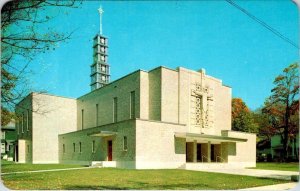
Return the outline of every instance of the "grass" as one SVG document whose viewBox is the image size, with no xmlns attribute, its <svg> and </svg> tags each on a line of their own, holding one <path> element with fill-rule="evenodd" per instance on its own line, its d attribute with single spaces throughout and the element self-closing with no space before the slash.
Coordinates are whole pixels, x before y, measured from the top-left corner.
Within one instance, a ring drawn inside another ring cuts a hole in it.
<svg viewBox="0 0 300 191">
<path fill-rule="evenodd" d="M 34 173 L 14 174 L 2 176 L 3 184 L 7 187 L 14 190 L 22 189 L 23 190 L 34 190 L 39 189 L 48 190 L 52 189 L 61 190 L 94 190 L 105 189 L 109 190 L 124 189 L 135 189 L 139 190 L 146 189 L 198 189 L 202 190 L 237 189 L 260 186 L 283 183 L 289 182 L 284 180 L 268 179 L 246 176 L 232 175 L 217 173 L 211 173 L 195 171 L 181 170 L 135 170 L 107 168 L 93 168 L 91 169 L 77 170 L 52 172 Z"/>
<path fill-rule="evenodd" d="M 283 163 L 267 162 L 259 162 L 261 163 L 257 163 L 255 169 L 261 169 L 270 170 L 274 170 L 291 171 L 297 171 L 298 173 L 299 169 L 299 163 L 294 162 L 288 163 Z"/>
<path fill-rule="evenodd" d="M 9 161 L 1 160 L 1 173 L 14 172 L 28 171 L 41 170 L 57 169 L 72 168 L 85 167 L 81 165 L 57 164 L 20 164 Z"/>
</svg>

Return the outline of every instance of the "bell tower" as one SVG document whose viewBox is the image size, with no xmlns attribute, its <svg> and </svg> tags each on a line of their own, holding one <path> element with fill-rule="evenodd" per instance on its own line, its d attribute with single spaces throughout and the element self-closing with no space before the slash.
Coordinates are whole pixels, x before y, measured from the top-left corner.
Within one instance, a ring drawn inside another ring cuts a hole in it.
<svg viewBox="0 0 300 191">
<path fill-rule="evenodd" d="M 99 11 L 100 21 L 100 31 L 98 35 L 97 33 L 93 40 L 93 62 L 91 66 L 91 73 L 90 78 L 91 76 L 91 82 L 90 87 L 91 85 L 91 91 L 95 90 L 104 86 L 109 83 L 110 79 L 110 68 L 108 62 L 108 41 L 107 37 L 103 36 L 102 33 L 102 15 L 104 12 L 101 6 L 98 10 Z"/>
</svg>

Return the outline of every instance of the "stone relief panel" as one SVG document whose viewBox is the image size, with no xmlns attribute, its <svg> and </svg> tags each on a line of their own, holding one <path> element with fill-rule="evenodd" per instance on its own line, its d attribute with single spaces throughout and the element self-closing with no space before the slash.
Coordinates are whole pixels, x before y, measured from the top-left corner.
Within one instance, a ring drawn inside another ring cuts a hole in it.
<svg viewBox="0 0 300 191">
<path fill-rule="evenodd" d="M 191 85 L 191 94 L 190 115 L 190 125 L 197 128 L 202 129 L 212 128 L 214 123 L 214 115 L 213 108 L 214 104 L 213 99 L 212 90 L 208 85 L 204 85 L 201 83 L 196 83 Z"/>
</svg>

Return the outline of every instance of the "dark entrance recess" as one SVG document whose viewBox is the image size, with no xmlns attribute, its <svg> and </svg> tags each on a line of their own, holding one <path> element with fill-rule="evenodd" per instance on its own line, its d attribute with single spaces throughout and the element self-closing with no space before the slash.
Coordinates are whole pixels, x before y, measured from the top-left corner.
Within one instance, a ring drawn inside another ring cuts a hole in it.
<svg viewBox="0 0 300 191">
<path fill-rule="evenodd" d="M 108 143 L 108 161 L 112 161 L 112 140 L 109 140 Z"/>
<path fill-rule="evenodd" d="M 202 155 L 201 148 L 201 144 L 197 144 L 197 160 L 198 162 L 202 162 Z"/>
</svg>

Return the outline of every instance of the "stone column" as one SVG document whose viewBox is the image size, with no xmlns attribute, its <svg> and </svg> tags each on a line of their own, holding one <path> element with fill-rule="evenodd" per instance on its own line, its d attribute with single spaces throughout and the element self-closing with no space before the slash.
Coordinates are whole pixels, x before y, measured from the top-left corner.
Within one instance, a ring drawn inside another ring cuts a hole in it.
<svg viewBox="0 0 300 191">
<path fill-rule="evenodd" d="M 207 146 L 208 146 L 207 150 L 207 154 L 208 162 L 211 162 L 211 143 L 209 140 Z"/>
<path fill-rule="evenodd" d="M 194 140 L 193 145 L 193 162 L 197 162 L 197 142 L 198 141 Z"/>
</svg>

